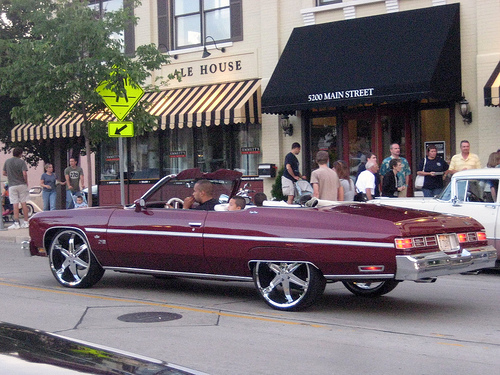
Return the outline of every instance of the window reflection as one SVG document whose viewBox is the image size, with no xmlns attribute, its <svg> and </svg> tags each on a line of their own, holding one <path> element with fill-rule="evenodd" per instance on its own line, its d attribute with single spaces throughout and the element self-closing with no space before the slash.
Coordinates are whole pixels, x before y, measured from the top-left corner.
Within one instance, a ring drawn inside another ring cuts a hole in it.
<svg viewBox="0 0 500 375">
<path fill-rule="evenodd" d="M 360 165 L 366 163 L 366 154 L 372 150 L 372 120 L 363 118 L 351 118 L 347 120 L 349 139 L 349 161 L 350 175 L 354 177 L 356 176 Z"/>
<path fill-rule="evenodd" d="M 216 41 L 225 40 L 231 39 L 231 21 L 230 0 L 173 0 L 173 20 L 175 31 L 175 48 L 200 45 L 204 43 L 206 36 L 212 36 Z"/>
<path fill-rule="evenodd" d="M 311 136 L 311 150 L 312 156 L 311 164 L 313 170 L 319 167 L 315 162 L 315 157 L 318 151 L 323 150 L 328 152 L 330 156 L 330 162 L 331 164 L 340 158 L 337 148 L 337 122 L 336 117 L 324 117 L 320 118 L 316 118 L 312 119 Z"/>
<path fill-rule="evenodd" d="M 129 178 L 134 179 L 152 179 L 160 177 L 159 162 L 159 138 L 153 131 L 142 136 L 135 137 L 131 139 L 130 165 Z"/>
</svg>

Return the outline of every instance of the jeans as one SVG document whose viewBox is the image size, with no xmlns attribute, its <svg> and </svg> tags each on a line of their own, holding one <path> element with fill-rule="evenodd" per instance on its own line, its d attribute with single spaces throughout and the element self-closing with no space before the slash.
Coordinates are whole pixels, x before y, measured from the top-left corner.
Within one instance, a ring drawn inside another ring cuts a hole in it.
<svg viewBox="0 0 500 375">
<path fill-rule="evenodd" d="M 43 191 L 42 193 L 43 205 L 43 209 L 44 211 L 55 210 L 56 208 L 56 192 L 55 190 L 53 191 Z"/>
<path fill-rule="evenodd" d="M 441 193 L 443 189 L 442 188 L 428 189 L 424 188 L 422 190 L 425 198 L 426 197 L 433 197 L 437 195 L 441 194 Z"/>
</svg>

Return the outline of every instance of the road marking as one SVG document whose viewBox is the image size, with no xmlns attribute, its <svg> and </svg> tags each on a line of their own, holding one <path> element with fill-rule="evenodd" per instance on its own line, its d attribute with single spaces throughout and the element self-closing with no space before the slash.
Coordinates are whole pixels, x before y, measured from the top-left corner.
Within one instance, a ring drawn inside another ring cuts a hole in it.
<svg viewBox="0 0 500 375">
<path fill-rule="evenodd" d="M 54 293 L 103 300 L 125 303 L 129 303 L 175 309 L 206 314 L 214 314 L 220 316 L 243 319 L 260 321 L 283 324 L 301 326 L 307 326 L 315 328 L 331 328 L 324 325 L 313 323 L 296 322 L 287 320 L 246 315 L 241 314 L 229 313 L 213 310 L 180 306 L 157 302 L 152 302 L 128 299 L 117 297 L 109 297 L 59 290 L 48 289 L 8 283 L 0 282 L 0 285 L 10 287 L 32 290 L 41 292 Z"/>
</svg>

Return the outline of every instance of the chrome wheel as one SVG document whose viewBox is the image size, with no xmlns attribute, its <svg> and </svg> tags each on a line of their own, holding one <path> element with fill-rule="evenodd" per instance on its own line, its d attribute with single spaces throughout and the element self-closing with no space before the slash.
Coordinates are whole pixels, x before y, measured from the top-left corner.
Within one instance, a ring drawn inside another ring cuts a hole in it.
<svg viewBox="0 0 500 375">
<path fill-rule="evenodd" d="M 60 232 L 52 239 L 49 250 L 49 259 L 51 270 L 54 276 L 59 283 L 67 287 L 82 288 L 91 286 L 98 282 L 103 275 L 104 271 L 95 258 L 85 237 L 77 231 L 73 230 L 65 230 Z"/>
<path fill-rule="evenodd" d="M 263 262 L 256 262 L 253 270 L 254 282 L 260 294 L 268 305 L 276 309 L 281 310 L 298 310 L 310 306 L 323 292 L 326 284 L 325 280 L 321 274 L 315 267 L 308 263 L 300 262 Z"/>
<path fill-rule="evenodd" d="M 379 281 L 373 282 L 367 281 L 363 282 L 359 282 L 343 281 L 344 286 L 351 292 L 356 295 L 370 297 L 377 297 L 388 293 L 394 289 L 400 282 L 393 280 L 388 280 L 386 281 Z"/>
</svg>

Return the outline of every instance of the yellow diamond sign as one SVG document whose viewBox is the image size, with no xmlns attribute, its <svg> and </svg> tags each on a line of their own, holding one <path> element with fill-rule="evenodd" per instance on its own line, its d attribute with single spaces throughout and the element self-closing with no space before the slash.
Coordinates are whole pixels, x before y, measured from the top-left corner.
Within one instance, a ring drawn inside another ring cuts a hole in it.
<svg viewBox="0 0 500 375">
<path fill-rule="evenodd" d="M 109 81 L 102 81 L 97 88 L 96 91 L 103 99 L 106 105 L 119 120 L 123 120 L 144 95 L 144 91 L 141 87 L 134 85 L 129 77 L 124 79 L 123 86 L 124 89 L 121 95 L 117 95 L 114 91 L 106 87 L 109 83 Z"/>
</svg>

